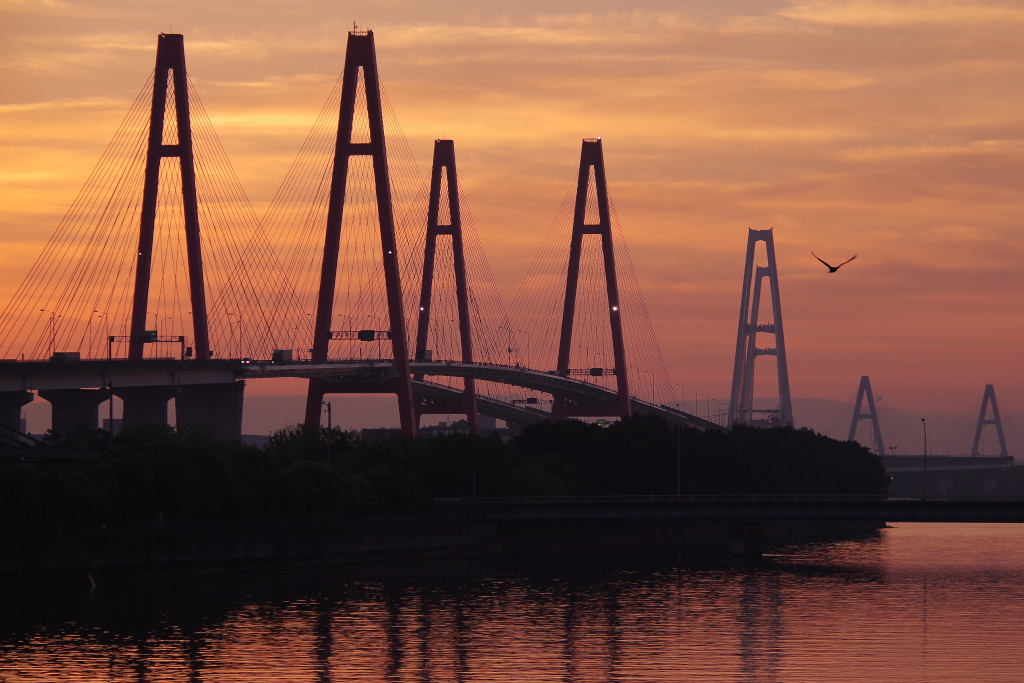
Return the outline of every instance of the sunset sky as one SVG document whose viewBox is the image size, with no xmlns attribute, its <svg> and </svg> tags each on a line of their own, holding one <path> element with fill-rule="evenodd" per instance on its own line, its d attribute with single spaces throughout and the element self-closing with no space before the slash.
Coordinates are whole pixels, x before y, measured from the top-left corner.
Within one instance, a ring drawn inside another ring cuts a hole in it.
<svg viewBox="0 0 1024 683">
<path fill-rule="evenodd" d="M 435 137 L 456 139 L 462 185 L 503 296 L 509 304 L 576 173 L 581 137 L 603 136 L 610 187 L 673 382 L 728 399 L 747 228 L 775 228 L 793 396 L 853 401 L 860 375 L 868 374 L 888 405 L 923 412 L 974 411 L 985 383 L 994 383 L 1004 412 L 1024 412 L 1024 274 L 1024 8 L 1019 3 L 893 2 L 494 2 L 492 11 L 467 2 L 108 2 L 0 0 L 0 297 L 6 302 L 64 213 L 151 72 L 158 32 L 184 33 L 190 74 L 258 215 L 266 208 L 342 69 L 346 34 L 354 22 L 375 32 L 381 78 L 423 172 Z M 812 258 L 810 249 L 831 262 L 860 257 L 833 276 Z"/>
</svg>

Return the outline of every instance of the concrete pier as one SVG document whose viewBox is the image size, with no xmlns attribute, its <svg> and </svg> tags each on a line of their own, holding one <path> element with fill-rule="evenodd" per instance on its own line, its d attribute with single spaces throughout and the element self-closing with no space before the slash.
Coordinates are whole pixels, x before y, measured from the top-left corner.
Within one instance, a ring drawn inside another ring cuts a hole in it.
<svg viewBox="0 0 1024 683">
<path fill-rule="evenodd" d="M 168 425 L 168 402 L 178 394 L 178 386 L 143 386 L 119 388 L 114 386 L 114 394 L 123 400 L 123 428 L 128 429 L 147 424 Z"/>
<path fill-rule="evenodd" d="M 0 392 L 0 424 L 14 430 L 20 431 L 21 410 L 23 406 L 33 401 L 33 394 L 29 391 L 4 391 Z"/>
<path fill-rule="evenodd" d="M 180 387 L 180 393 L 176 400 L 177 429 L 180 435 L 187 429 L 208 431 L 215 438 L 229 440 L 241 439 L 245 381 L 237 381 L 232 383 L 224 383 L 200 385 L 188 385 Z"/>
<path fill-rule="evenodd" d="M 52 420 L 51 428 L 54 433 L 65 433 L 79 425 L 95 431 L 98 427 L 98 406 L 110 397 L 109 391 L 101 389 L 64 389 L 52 390 L 39 391 L 39 396 L 51 404 Z"/>
</svg>

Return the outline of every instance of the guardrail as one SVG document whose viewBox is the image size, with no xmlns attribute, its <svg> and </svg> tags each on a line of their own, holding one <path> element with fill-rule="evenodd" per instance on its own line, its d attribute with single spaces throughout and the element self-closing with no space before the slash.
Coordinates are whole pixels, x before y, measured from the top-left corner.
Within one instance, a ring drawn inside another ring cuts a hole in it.
<svg viewBox="0 0 1024 683">
<path fill-rule="evenodd" d="M 619 503 L 642 502 L 687 502 L 696 503 L 719 502 L 817 502 L 821 501 L 850 502 L 876 502 L 888 500 L 888 495 L 836 494 L 708 494 L 706 495 L 631 495 L 547 496 L 495 497 L 458 497 L 434 498 L 435 503 L 441 505 L 466 504 L 527 504 L 568 503 Z"/>
</svg>

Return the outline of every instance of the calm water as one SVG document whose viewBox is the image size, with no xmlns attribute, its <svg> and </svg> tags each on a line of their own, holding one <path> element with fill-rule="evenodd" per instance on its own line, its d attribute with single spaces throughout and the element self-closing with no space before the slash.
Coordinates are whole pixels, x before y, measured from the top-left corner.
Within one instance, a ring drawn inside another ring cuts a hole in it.
<svg viewBox="0 0 1024 683">
<path fill-rule="evenodd" d="M 772 681 L 1024 681 L 1024 525 L 905 525 L 867 539 L 787 548 L 754 571 L 693 563 L 680 558 L 619 558 L 599 564 L 579 558 L 572 566 L 550 563 L 525 566 L 432 566 L 415 575 L 382 572 L 294 574 L 75 591 L 0 594 L 0 681 Z"/>
</svg>

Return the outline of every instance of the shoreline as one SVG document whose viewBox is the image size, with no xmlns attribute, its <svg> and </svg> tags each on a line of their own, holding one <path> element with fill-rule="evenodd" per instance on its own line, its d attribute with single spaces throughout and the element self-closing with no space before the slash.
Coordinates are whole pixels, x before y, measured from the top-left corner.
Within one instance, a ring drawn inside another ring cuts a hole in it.
<svg viewBox="0 0 1024 683">
<path fill-rule="evenodd" d="M 722 520 L 635 519 L 495 521 L 464 513 L 439 512 L 410 515 L 374 515 L 321 518 L 232 519 L 110 524 L 0 524 L 0 591 L 40 588 L 85 587 L 234 574 L 409 563 L 466 558 L 534 556 L 556 556 L 562 553 L 613 553 L 626 551 L 669 550 L 711 557 L 750 556 L 749 552 L 736 552 L 737 525 Z M 847 520 L 766 521 L 757 538 L 756 555 L 759 559 L 763 542 L 765 546 L 861 535 L 883 528 L 878 522 Z"/>
</svg>

